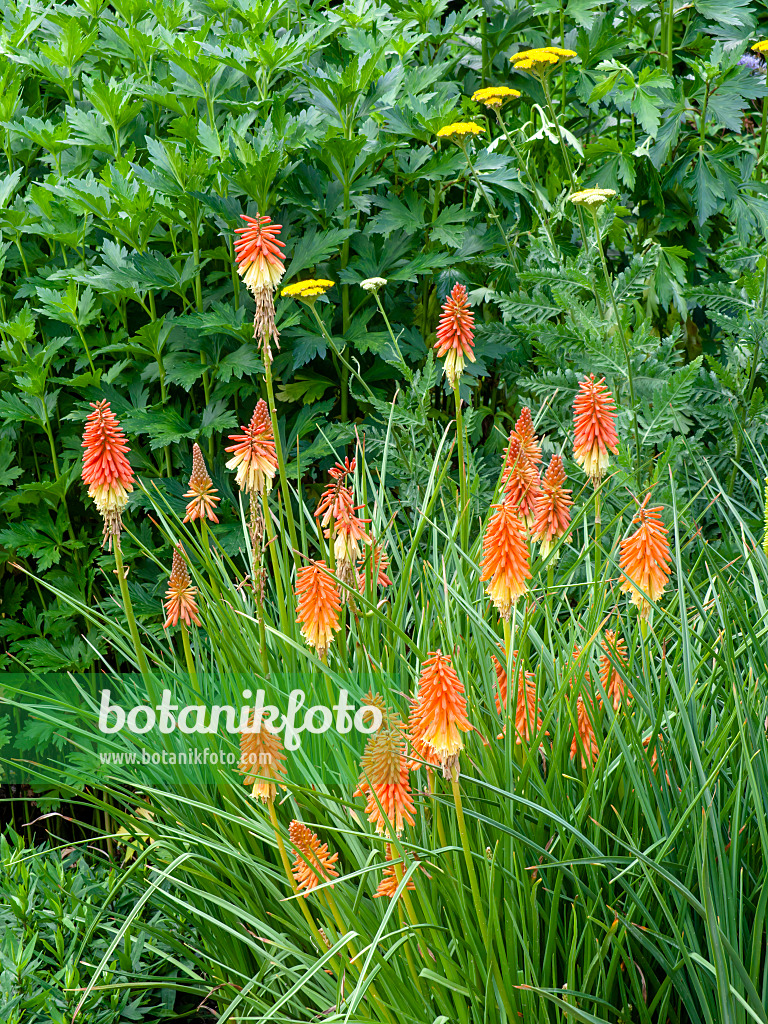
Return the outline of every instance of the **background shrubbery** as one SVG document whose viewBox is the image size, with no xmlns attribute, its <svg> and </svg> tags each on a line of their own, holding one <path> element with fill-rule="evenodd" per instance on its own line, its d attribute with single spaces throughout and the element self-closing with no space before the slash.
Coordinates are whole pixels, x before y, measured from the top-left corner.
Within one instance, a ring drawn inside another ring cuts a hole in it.
<svg viewBox="0 0 768 1024">
<path fill-rule="evenodd" d="M 249 417 L 260 387 L 249 300 L 232 267 L 233 230 L 242 212 L 267 212 L 284 225 L 288 281 L 311 271 L 339 282 L 322 308 L 325 323 L 383 404 L 399 392 L 395 419 L 410 435 L 388 462 L 389 483 L 408 506 L 430 472 L 426 434 L 450 418 L 451 402 L 428 359 L 440 302 L 457 278 L 466 282 L 476 305 L 478 360 L 464 380 L 474 404 L 466 425 L 487 495 L 504 436 L 526 396 L 549 402 L 546 425 L 561 423 L 580 371 L 604 372 L 617 395 L 624 395 L 624 363 L 591 295 L 600 266 L 581 250 L 562 157 L 537 79 L 510 70 L 509 53 L 559 37 L 580 56 L 553 80 L 554 101 L 579 182 L 617 188 L 622 203 L 605 226 L 608 254 L 631 327 L 645 452 L 678 470 L 684 439 L 695 443 L 738 496 L 743 480 L 733 460 L 744 455 L 744 426 L 756 442 L 765 434 L 762 340 L 766 326 L 763 245 L 768 205 L 757 159 L 765 76 L 759 57 L 739 57 L 759 33 L 760 4 L 699 1 L 673 13 L 669 5 L 572 2 L 555 4 L 293 6 L 287 3 L 219 4 L 84 3 L 46 8 L 5 3 L 0 128 L 5 167 L 1 191 L 0 390 L 0 559 L 3 647 L 13 658 L 46 670 L 80 668 L 97 657 L 76 623 L 9 563 L 16 562 L 91 602 L 103 592 L 97 525 L 85 513 L 78 481 L 81 425 L 90 401 L 107 396 L 134 442 L 134 466 L 177 501 L 194 439 L 210 454 L 220 451 L 222 435 Z M 282 348 L 275 362 L 281 425 L 295 480 L 297 445 L 306 492 L 334 446 L 344 447 L 361 421 L 373 446 L 385 416 L 348 377 L 311 321 L 285 300 L 277 305 Z M 513 243 L 512 263 L 458 148 L 434 139 L 440 125 L 469 114 L 490 130 L 473 161 Z M 480 84 L 507 83 L 523 93 L 504 113 L 525 169 L 470 95 Z M 377 307 L 356 283 L 375 274 L 390 280 L 381 298 L 414 381 L 402 370 Z M 131 582 L 140 615 L 157 603 L 156 569 L 138 563 Z M 233 501 L 223 501 L 231 551 L 238 543 Z M 150 549 L 159 539 L 144 517 L 136 525 Z M 544 210 L 557 247 L 553 252 L 539 221 Z M 216 483 L 230 499 L 234 495 L 215 462 Z"/>
</svg>

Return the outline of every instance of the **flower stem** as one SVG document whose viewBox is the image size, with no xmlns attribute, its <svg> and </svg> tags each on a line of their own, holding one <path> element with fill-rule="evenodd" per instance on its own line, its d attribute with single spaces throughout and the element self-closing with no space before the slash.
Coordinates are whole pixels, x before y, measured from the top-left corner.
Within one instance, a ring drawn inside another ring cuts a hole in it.
<svg viewBox="0 0 768 1024">
<path fill-rule="evenodd" d="M 468 500 L 466 471 L 464 451 L 464 441 L 463 418 L 461 409 L 460 386 L 458 378 L 453 386 L 456 415 L 456 432 L 459 467 L 460 494 L 459 501 L 459 529 L 462 546 L 466 551 L 468 540 L 468 523 L 467 519 L 468 509 Z"/>
<path fill-rule="evenodd" d="M 272 428 L 275 442 L 284 508 L 286 513 L 292 549 L 292 557 L 298 570 L 298 555 L 299 549 L 283 452 L 279 432 L 273 388 L 271 369 L 271 357 L 264 349 L 265 378 Z"/>
<path fill-rule="evenodd" d="M 118 581 L 131 636 L 140 671 L 146 682 L 150 674 L 149 668 L 145 653 L 140 641 L 138 630 L 127 585 L 120 544 L 120 538 L 116 537 L 113 544 Z"/>
<path fill-rule="evenodd" d="M 546 76 L 542 76 L 541 81 L 549 113 L 556 128 L 558 139 L 566 170 L 572 191 L 576 191 L 576 185 L 569 156 L 552 102 L 549 87 L 547 81 Z M 588 241 L 585 226 L 581 209 L 577 205 L 577 214 L 583 243 L 585 252 L 588 251 Z"/>
<path fill-rule="evenodd" d="M 496 109 L 496 114 L 499 125 L 511 150 L 515 156 L 528 182 L 537 206 L 539 205 L 539 198 L 535 182 L 528 168 L 527 162 L 512 139 L 502 118 L 500 109 Z M 540 219 L 551 245 L 553 255 L 560 264 L 560 252 L 554 240 L 546 213 L 542 204 L 539 214 Z"/>
<path fill-rule="evenodd" d="M 189 633 L 186 623 L 181 622 L 182 640 L 187 671 L 195 693 L 200 694 L 198 678 L 196 672 L 190 644 Z"/>
<path fill-rule="evenodd" d="M 510 258 L 513 262 L 516 262 L 511 246 L 500 220 L 482 183 L 471 162 L 466 146 L 461 145 L 470 171 L 485 201 L 489 211 L 490 216 L 494 219 L 505 243 Z"/>
<path fill-rule="evenodd" d="M 629 347 L 616 301 L 611 279 L 608 269 L 597 218 L 597 210 L 591 210 L 595 228 L 597 244 L 604 276 L 610 297 L 624 353 L 627 370 L 627 377 L 630 401 L 632 409 L 633 425 L 637 457 L 637 467 L 638 485 L 641 479 L 641 453 L 632 368 Z"/>
</svg>

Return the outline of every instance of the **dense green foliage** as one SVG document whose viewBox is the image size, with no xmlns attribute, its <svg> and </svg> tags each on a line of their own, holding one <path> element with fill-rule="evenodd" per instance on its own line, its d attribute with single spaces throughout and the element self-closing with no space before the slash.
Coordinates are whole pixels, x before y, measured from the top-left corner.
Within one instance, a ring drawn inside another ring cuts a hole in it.
<svg viewBox="0 0 768 1024">
<path fill-rule="evenodd" d="M 80 847 L 25 846 L 20 836 L 10 831 L 0 838 L 0 1013 L 4 1024 L 69 1024 L 86 988 L 117 930 L 114 921 L 121 921 L 135 904 L 138 890 L 116 885 L 121 871 L 99 862 L 89 865 Z M 88 997 L 80 1011 L 80 1018 L 94 1024 L 118 1024 L 129 1021 L 151 1024 L 171 1018 L 193 1002 L 182 994 L 203 992 L 192 966 L 177 957 L 186 959 L 181 938 L 192 939 L 188 929 L 164 916 L 151 901 L 135 917 L 130 935 L 117 952 L 107 958 L 106 972 L 99 976 L 99 989 Z M 176 930 L 175 941 L 168 941 L 171 930 Z"/>
<path fill-rule="evenodd" d="M 576 181 L 617 188 L 621 197 L 603 227 L 631 342 L 643 445 L 649 459 L 683 436 L 695 437 L 727 480 L 747 422 L 756 438 L 765 432 L 763 380 L 765 286 L 761 248 L 768 206 L 756 161 L 765 73 L 736 63 L 758 31 L 759 5 L 700 0 L 673 14 L 669 5 L 582 2 L 478 5 L 351 3 L 331 8 L 283 3 L 112 4 L 95 1 L 49 7 L 4 3 L 0 105 L 2 282 L 0 300 L 0 556 L 3 646 L 24 663 L 55 670 L 80 667 L 96 658 L 74 624 L 8 563 L 18 563 L 90 601 L 103 592 L 96 531 L 85 515 L 79 486 L 79 437 L 88 402 L 107 396 L 134 441 L 134 466 L 177 499 L 193 439 L 216 452 L 223 434 L 249 417 L 258 390 L 259 357 L 251 341 L 251 304 L 232 266 L 233 231 L 242 212 L 267 212 L 284 225 L 288 281 L 313 270 L 338 282 L 321 311 L 330 332 L 382 403 L 423 367 L 443 298 L 456 278 L 467 281 L 481 326 L 464 391 L 474 397 L 468 432 L 484 480 L 524 394 L 567 405 L 578 372 L 606 373 L 615 392 L 626 400 L 625 369 L 605 301 L 594 245 L 585 253 L 552 116 L 561 120 Z M 353 423 L 380 413 L 295 305 L 278 302 L 281 348 L 274 367 L 289 470 L 310 488 L 318 461 L 353 436 Z M 510 71 L 509 54 L 558 37 L 580 57 L 552 79 L 552 107 L 535 77 Z M 491 211 L 457 147 L 434 138 L 439 126 L 469 113 L 489 130 L 472 157 Z M 512 84 L 523 94 L 504 114 L 516 152 L 470 95 L 486 83 Z M 417 447 L 394 453 L 388 472 L 406 504 L 429 470 Z M 406 365 L 402 367 L 374 300 L 355 285 L 375 273 L 390 280 L 382 299 Z M 450 397 L 427 368 L 423 412 L 439 425 L 450 417 Z M 155 569 L 145 562 L 132 576 L 140 616 L 154 603 Z M 141 540 L 153 550 L 158 539 L 143 519 Z M 500 217 L 514 256 L 510 261 L 492 212 Z M 319 438 L 315 425 L 325 415 L 336 418 Z M 216 485 L 233 496 L 216 462 Z M 225 520 L 234 530 L 233 502 L 226 500 Z M 730 487 L 739 494 L 742 480 L 734 466 Z"/>
</svg>

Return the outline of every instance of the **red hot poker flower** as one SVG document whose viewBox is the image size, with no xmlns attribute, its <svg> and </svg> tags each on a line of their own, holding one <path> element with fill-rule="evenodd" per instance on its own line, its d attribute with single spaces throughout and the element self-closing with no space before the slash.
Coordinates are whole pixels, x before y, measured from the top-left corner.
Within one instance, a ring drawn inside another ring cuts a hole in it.
<svg viewBox="0 0 768 1024">
<path fill-rule="evenodd" d="M 613 706 L 615 712 L 619 711 L 622 703 L 631 698 L 631 694 L 628 690 L 615 665 L 616 660 L 626 669 L 627 661 L 627 647 L 625 642 L 622 638 L 617 639 L 613 630 L 605 630 L 605 639 L 600 643 L 604 652 L 599 658 L 600 670 L 600 678 L 603 689 Z"/>
<path fill-rule="evenodd" d="M 621 541 L 619 565 L 625 576 L 620 590 L 631 593 L 631 601 L 637 605 L 644 617 L 650 612 L 650 601 L 655 603 L 661 596 L 671 574 L 671 556 L 666 529 L 660 515 L 663 507 L 645 508 L 647 498 L 634 517 L 632 525 L 639 525 L 635 533 Z"/>
<path fill-rule="evenodd" d="M 407 760 L 405 755 L 404 730 L 403 722 L 391 715 L 378 730 L 369 737 L 361 763 L 362 770 L 354 796 L 367 795 L 366 812 L 368 820 L 375 824 L 377 833 L 384 834 L 390 826 L 396 834 L 400 835 L 406 822 L 413 825 L 415 821 L 415 807 L 412 799 Z"/>
<path fill-rule="evenodd" d="M 289 838 L 297 853 L 292 870 L 299 891 L 303 896 L 317 886 L 337 877 L 339 872 L 333 866 L 338 859 L 338 853 L 330 855 L 327 843 L 320 843 L 319 837 L 302 822 L 295 819 L 289 824 Z"/>
<path fill-rule="evenodd" d="M 429 654 L 422 667 L 412 713 L 413 728 L 411 734 L 412 740 L 415 732 L 417 742 L 430 751 L 442 762 L 445 777 L 451 777 L 450 773 L 458 762 L 458 756 L 463 747 L 462 732 L 468 732 L 472 727 L 466 716 L 465 690 L 452 665 L 450 657 L 437 650 Z"/>
<path fill-rule="evenodd" d="M 541 490 L 541 482 L 538 470 L 535 465 L 526 454 L 516 430 L 513 429 L 510 434 L 509 441 L 505 454 L 504 466 L 502 472 L 502 483 L 505 489 L 504 501 L 517 511 L 525 525 L 529 526 L 533 522 L 535 502 Z"/>
<path fill-rule="evenodd" d="M 236 481 L 241 490 L 249 494 L 262 494 L 265 488 L 269 492 L 278 466 L 276 448 L 268 406 L 264 400 L 260 399 L 256 406 L 249 425 L 241 427 L 243 434 L 228 436 L 235 444 L 224 449 L 235 454 L 226 464 L 227 468 L 236 470 Z"/>
<path fill-rule="evenodd" d="M 84 451 L 82 478 L 84 484 L 88 485 L 88 492 L 104 521 L 104 541 L 111 545 L 113 537 L 119 545 L 122 513 L 128 503 L 128 495 L 133 489 L 134 475 L 126 456 L 129 450 L 124 433 L 107 400 L 90 404 L 94 411 L 87 417 L 82 444 Z"/>
<path fill-rule="evenodd" d="M 188 490 L 184 496 L 193 499 L 187 504 L 184 523 L 205 518 L 215 523 L 219 523 L 215 512 L 215 506 L 220 501 L 205 463 L 199 444 L 195 443 L 193 447 L 193 458 L 192 471 L 188 485 Z"/>
<path fill-rule="evenodd" d="M 534 428 L 532 416 L 530 408 L 524 406 L 513 430 L 519 441 L 524 455 L 533 466 L 537 468 L 541 464 L 542 458 L 541 447 Z"/>
<path fill-rule="evenodd" d="M 483 556 L 480 566 L 482 570 L 481 581 L 488 581 L 487 593 L 503 618 L 509 620 L 513 603 L 527 590 L 527 580 L 531 578 L 528 549 L 521 521 L 513 506 L 506 504 L 493 506 L 494 512 L 487 526 L 483 539 Z"/>
<path fill-rule="evenodd" d="M 534 520 L 531 529 L 531 537 L 540 543 L 541 555 L 546 558 L 552 547 L 554 541 L 564 536 L 568 531 L 571 519 L 570 510 L 572 502 L 571 497 L 571 490 L 563 487 L 566 480 L 566 476 L 561 456 L 554 454 L 542 480 L 541 489 L 534 502 Z"/>
<path fill-rule="evenodd" d="M 174 548 L 171 573 L 164 605 L 168 617 L 163 628 L 178 625 L 179 619 L 189 627 L 193 622 L 197 627 L 201 625 L 198 615 L 198 610 L 195 598 L 197 590 L 192 584 L 187 567 L 182 546 L 179 544 Z"/>
<path fill-rule="evenodd" d="M 235 242 L 235 252 L 238 272 L 242 277 L 247 287 L 253 291 L 266 287 L 272 289 L 276 288 L 285 273 L 281 250 L 285 245 L 278 237 L 282 225 L 272 223 L 268 216 L 257 214 L 256 218 L 240 215 L 246 226 L 235 229 L 240 238 Z"/>
<path fill-rule="evenodd" d="M 618 450 L 618 440 L 616 430 L 615 402 L 612 395 L 604 386 L 604 377 L 597 383 L 593 374 L 581 382 L 573 405 L 574 419 L 574 459 L 595 484 L 599 483 L 607 467 L 609 459 L 609 451 L 615 454 Z"/>
<path fill-rule="evenodd" d="M 301 632 L 308 644 L 316 649 L 318 657 L 322 658 L 326 653 L 340 624 L 339 618 L 341 606 L 340 596 L 334 578 L 324 561 L 313 561 L 311 564 L 298 570 L 295 587 L 297 600 L 297 620 L 302 626 Z"/>
<path fill-rule="evenodd" d="M 463 373 L 465 359 L 474 362 L 475 358 L 473 351 L 474 317 L 469 307 L 468 295 L 465 286 L 457 283 L 443 304 L 442 312 L 437 329 L 437 341 L 435 347 L 438 357 L 446 357 L 444 369 L 450 385 L 454 386 Z"/>
</svg>

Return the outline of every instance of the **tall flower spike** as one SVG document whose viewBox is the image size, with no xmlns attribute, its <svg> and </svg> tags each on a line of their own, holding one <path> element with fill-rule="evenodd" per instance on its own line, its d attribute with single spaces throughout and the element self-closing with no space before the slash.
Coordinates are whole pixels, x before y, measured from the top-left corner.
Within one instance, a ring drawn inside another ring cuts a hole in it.
<svg viewBox="0 0 768 1024">
<path fill-rule="evenodd" d="M 294 819 L 289 826 L 289 838 L 297 853 L 292 870 L 299 892 L 305 895 L 315 887 L 337 877 L 339 873 L 333 866 L 338 859 L 338 853 L 329 854 L 327 843 L 320 843 L 319 837 L 302 822 Z"/>
<path fill-rule="evenodd" d="M 494 513 L 487 526 L 483 539 L 483 556 L 480 566 L 482 570 L 481 581 L 488 581 L 487 592 L 503 619 L 509 620 L 513 604 L 527 589 L 527 580 L 531 578 L 528 549 L 521 520 L 514 508 L 507 504 L 493 505 Z"/>
<path fill-rule="evenodd" d="M 119 546 L 122 513 L 127 505 L 128 495 L 133 489 L 134 475 L 126 456 L 129 450 L 124 433 L 107 400 L 90 404 L 94 411 L 87 417 L 82 444 L 84 451 L 82 482 L 88 486 L 88 492 L 103 519 L 103 541 L 111 547 L 113 539 Z"/>
<path fill-rule="evenodd" d="M 577 698 L 577 730 L 574 734 L 570 749 L 570 756 L 573 760 L 579 754 L 581 769 L 586 769 L 588 764 L 594 765 L 599 754 L 599 748 L 596 738 L 594 728 L 590 719 L 584 697 L 580 694 Z"/>
<path fill-rule="evenodd" d="M 180 620 L 189 627 L 193 622 L 197 627 L 201 625 L 198 615 L 198 610 L 195 598 L 198 589 L 192 585 L 182 547 L 179 543 L 174 549 L 172 563 L 172 569 L 164 603 L 167 618 L 164 624 L 164 628 L 177 625 Z"/>
<path fill-rule="evenodd" d="M 430 653 L 422 665 L 413 713 L 417 741 L 429 748 L 442 765 L 444 776 L 451 779 L 453 769 L 458 766 L 458 756 L 463 747 L 462 732 L 468 732 L 472 727 L 466 716 L 466 703 L 464 687 L 453 668 L 450 657 L 438 650 Z"/>
<path fill-rule="evenodd" d="M 534 520 L 531 529 L 532 539 L 539 542 L 541 555 L 545 558 L 549 555 L 554 542 L 566 534 L 570 526 L 571 490 L 563 487 L 566 480 L 566 476 L 561 456 L 556 454 L 552 458 L 542 480 L 540 493 L 536 497 L 534 503 Z"/>
<path fill-rule="evenodd" d="M 399 882 L 395 866 L 390 862 L 394 860 L 392 852 L 391 844 L 387 843 L 385 857 L 387 864 L 383 873 L 383 877 L 374 894 L 374 898 L 382 897 L 386 897 L 390 899 L 394 898 Z M 416 888 L 412 878 L 409 878 L 406 884 L 406 889 L 413 890 Z M 401 865 L 400 870 L 402 874 L 405 865 Z"/>
<path fill-rule="evenodd" d="M 392 581 L 387 575 L 389 568 L 389 558 L 382 545 L 373 541 L 371 551 L 371 576 L 374 586 L 385 587 L 392 585 Z M 366 579 L 366 559 L 364 556 L 358 563 L 358 587 L 361 592 L 365 591 Z"/>
<path fill-rule="evenodd" d="M 529 527 L 533 523 L 535 502 L 540 492 L 541 482 L 538 470 L 526 455 L 517 432 L 514 428 L 510 434 L 508 446 L 505 452 L 505 459 L 502 474 L 502 483 L 505 489 L 504 502 L 512 506 L 521 518 L 525 526 Z"/>
<path fill-rule="evenodd" d="M 627 647 L 625 642 L 622 638 L 617 639 L 613 630 L 605 630 L 605 639 L 600 643 L 604 653 L 600 657 L 600 678 L 603 690 L 613 706 L 615 712 L 619 711 L 621 704 L 632 697 L 616 667 L 616 660 L 626 669 L 627 661 Z"/>
<path fill-rule="evenodd" d="M 366 795 L 366 814 L 369 821 L 375 824 L 377 833 L 384 834 L 389 826 L 400 836 L 405 822 L 415 825 L 415 808 L 412 797 L 405 748 L 403 723 L 393 715 L 374 733 L 369 737 L 361 762 L 361 773 L 355 795 Z"/>
<path fill-rule="evenodd" d="M 632 601 L 639 609 L 643 616 L 647 616 L 650 610 L 650 602 L 657 602 L 664 590 L 671 574 L 671 557 L 666 528 L 660 516 L 663 507 L 645 508 L 648 496 L 633 518 L 633 524 L 639 527 L 631 536 L 621 541 L 619 564 L 624 576 L 621 586 L 622 592 L 630 592 Z"/>
<path fill-rule="evenodd" d="M 437 328 L 437 341 L 435 347 L 438 357 L 445 357 L 444 371 L 452 388 L 462 375 L 466 359 L 472 362 L 476 361 L 473 351 L 474 317 L 471 311 L 465 286 L 457 283 L 443 304 L 441 316 Z"/>
<path fill-rule="evenodd" d="M 220 501 L 205 463 L 199 444 L 195 443 L 193 447 L 193 456 L 192 471 L 188 485 L 188 490 L 184 496 L 191 499 L 186 508 L 184 523 L 205 518 L 217 524 L 218 519 L 215 513 L 215 506 Z"/>
<path fill-rule="evenodd" d="M 616 430 L 615 402 L 612 395 L 604 386 L 604 377 L 597 383 L 593 375 L 581 382 L 573 405 L 574 419 L 574 459 L 581 466 L 594 484 L 598 484 L 604 473 L 609 461 L 609 452 L 615 454 L 618 450 L 618 440 Z"/>
<path fill-rule="evenodd" d="M 265 728 L 254 729 L 254 719 L 252 714 L 247 728 L 240 733 L 240 747 L 241 755 L 239 765 L 239 772 L 244 775 L 244 784 L 252 787 L 252 797 L 260 799 L 265 803 L 274 800 L 278 785 L 285 774 L 285 756 L 281 739 L 279 734 L 270 732 Z"/>
<path fill-rule="evenodd" d="M 523 454 L 532 465 L 537 468 L 541 464 L 542 458 L 541 446 L 535 431 L 531 411 L 529 407 L 523 407 L 514 429 L 514 433 L 518 437 Z"/>
<path fill-rule="evenodd" d="M 323 658 L 329 649 L 334 633 L 340 628 L 339 616 L 341 605 L 340 596 L 333 577 L 324 561 L 313 561 L 311 564 L 298 570 L 295 587 L 297 600 L 297 620 L 302 626 L 301 632 L 308 644 L 316 649 L 318 657 Z"/>
<path fill-rule="evenodd" d="M 240 237 L 234 245 L 238 272 L 255 298 L 254 335 L 258 343 L 263 344 L 264 359 L 272 359 L 269 344 L 270 338 L 279 346 L 279 335 L 275 326 L 274 291 L 285 273 L 281 250 L 285 244 L 277 238 L 282 225 L 273 224 L 268 216 L 257 215 L 256 219 L 242 215 L 245 226 L 235 230 Z"/>
<path fill-rule="evenodd" d="M 275 441 L 268 407 L 264 399 L 259 399 L 249 425 L 241 427 L 243 434 L 229 435 L 228 439 L 236 443 L 224 450 L 233 453 L 233 457 L 226 463 L 227 469 L 236 470 L 236 481 L 241 490 L 249 494 L 261 495 L 265 489 L 269 493 L 278 465 Z"/>
<path fill-rule="evenodd" d="M 522 744 L 523 740 L 530 745 L 531 738 L 541 732 L 543 722 L 538 713 L 537 691 L 534 672 L 523 672 L 522 666 L 517 672 L 517 691 L 515 709 L 515 744 Z M 497 657 L 492 657 L 497 679 L 498 692 L 496 696 L 496 704 L 499 715 L 505 716 L 508 698 L 508 674 Z M 518 651 L 513 651 L 513 659 L 517 659 Z M 513 661 L 514 669 L 517 661 Z"/>
<path fill-rule="evenodd" d="M 418 770 L 425 762 L 428 768 L 442 768 L 442 762 L 429 743 L 425 742 L 424 736 L 428 723 L 423 706 L 419 699 L 417 690 L 417 696 L 409 698 L 409 715 L 407 727 L 407 736 L 411 755 L 408 762 L 408 767 L 410 771 Z"/>
</svg>

